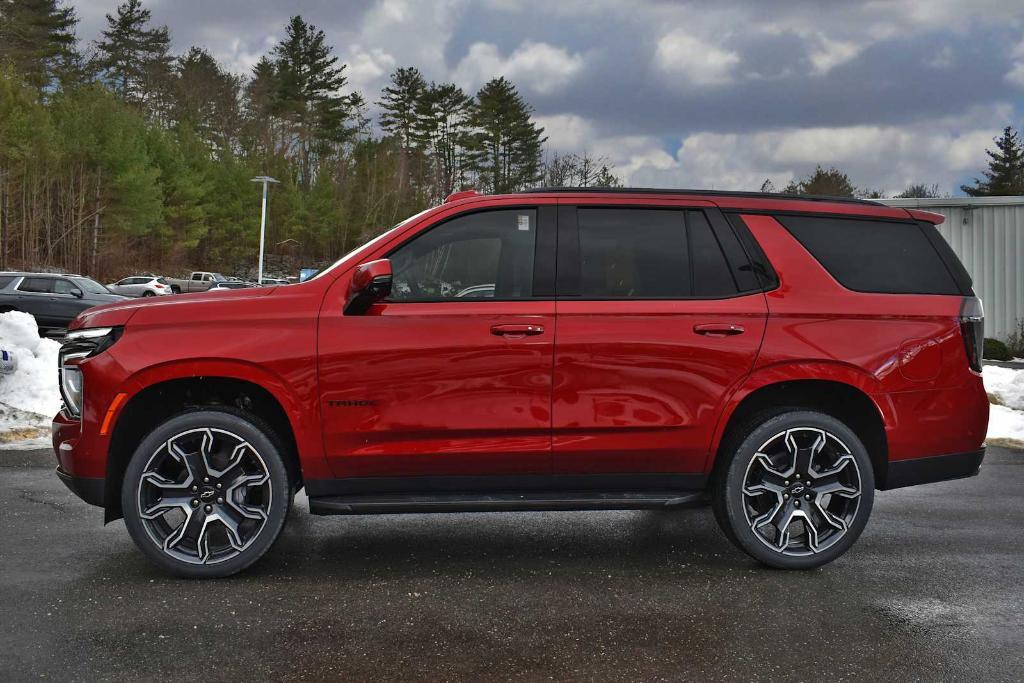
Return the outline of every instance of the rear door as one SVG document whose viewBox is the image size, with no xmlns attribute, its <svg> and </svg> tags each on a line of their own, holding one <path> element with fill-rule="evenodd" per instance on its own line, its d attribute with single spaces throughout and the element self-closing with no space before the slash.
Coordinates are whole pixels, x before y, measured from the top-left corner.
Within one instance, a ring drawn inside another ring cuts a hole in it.
<svg viewBox="0 0 1024 683">
<path fill-rule="evenodd" d="M 35 317 L 37 325 L 41 327 L 55 327 L 64 325 L 59 318 L 59 312 L 53 292 L 54 277 L 43 277 L 27 276 L 22 279 L 17 288 L 20 300 L 18 305 L 19 309 L 29 313 Z"/>
<path fill-rule="evenodd" d="M 520 205 L 463 213 L 444 219 L 388 253 L 394 273 L 391 297 L 360 315 L 342 314 L 348 275 L 338 279 L 325 299 L 319 326 L 319 368 L 325 451 L 338 477 L 388 477 L 474 475 L 546 474 L 550 472 L 551 381 L 554 344 L 554 206 Z"/>
<path fill-rule="evenodd" d="M 732 228 L 712 203 L 623 206 L 609 202 L 559 206 L 557 327 L 552 411 L 554 472 L 568 474 L 647 473 L 703 473 L 713 433 L 726 396 L 752 369 L 764 332 L 767 313 L 765 298 Z"/>
</svg>

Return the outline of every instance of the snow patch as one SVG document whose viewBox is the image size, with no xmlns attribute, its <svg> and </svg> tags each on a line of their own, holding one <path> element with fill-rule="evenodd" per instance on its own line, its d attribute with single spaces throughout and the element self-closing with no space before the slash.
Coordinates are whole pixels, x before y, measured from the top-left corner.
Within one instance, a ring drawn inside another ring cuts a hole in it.
<svg viewBox="0 0 1024 683">
<path fill-rule="evenodd" d="M 52 416 L 58 412 L 61 402 L 57 381 L 57 358 L 61 343 L 52 340 L 40 338 L 34 317 L 24 312 L 0 312 L 0 348 L 13 356 L 15 367 L 13 373 L 0 375 L 0 442 L 18 442 L 43 436 L 48 429 Z"/>
<path fill-rule="evenodd" d="M 984 385 L 991 401 L 987 440 L 994 445 L 1005 445 L 1019 448 L 1024 447 L 1024 370 L 990 365 L 985 365 L 983 372 Z"/>
</svg>

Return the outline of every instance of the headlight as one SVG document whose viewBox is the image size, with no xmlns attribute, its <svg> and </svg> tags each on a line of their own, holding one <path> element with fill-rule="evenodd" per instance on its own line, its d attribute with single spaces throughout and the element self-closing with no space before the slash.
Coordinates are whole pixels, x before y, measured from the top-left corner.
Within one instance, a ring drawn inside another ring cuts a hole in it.
<svg viewBox="0 0 1024 683">
<path fill-rule="evenodd" d="M 66 410 L 74 417 L 80 417 L 83 402 L 84 386 L 84 377 L 78 365 L 81 361 L 99 354 L 111 346 L 121 335 L 123 328 L 117 327 L 104 327 L 74 330 L 67 334 L 60 350 L 58 358 L 59 386 Z"/>
</svg>

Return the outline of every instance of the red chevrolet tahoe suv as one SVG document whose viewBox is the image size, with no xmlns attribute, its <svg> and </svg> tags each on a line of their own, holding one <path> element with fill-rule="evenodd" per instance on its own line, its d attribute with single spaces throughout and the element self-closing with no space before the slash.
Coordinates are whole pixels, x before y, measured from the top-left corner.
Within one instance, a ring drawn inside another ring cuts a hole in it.
<svg viewBox="0 0 1024 683">
<path fill-rule="evenodd" d="M 304 486 L 312 514 L 667 508 L 710 500 L 719 525 L 737 546 L 764 564 L 785 568 L 815 568 L 845 553 L 866 526 L 875 491 L 974 475 L 982 462 L 989 409 L 981 377 L 982 310 L 966 271 L 935 228 L 942 216 L 854 200 L 701 191 L 549 189 L 497 197 L 458 192 L 442 205 L 406 220 L 302 284 L 112 304 L 87 310 L 74 320 L 59 357 L 64 406 L 52 424 L 59 476 L 85 501 L 105 508 L 107 522 L 122 517 L 134 542 L 158 565 L 181 576 L 212 577 L 237 573 L 265 554 L 280 533 L 297 491 Z"/>
</svg>

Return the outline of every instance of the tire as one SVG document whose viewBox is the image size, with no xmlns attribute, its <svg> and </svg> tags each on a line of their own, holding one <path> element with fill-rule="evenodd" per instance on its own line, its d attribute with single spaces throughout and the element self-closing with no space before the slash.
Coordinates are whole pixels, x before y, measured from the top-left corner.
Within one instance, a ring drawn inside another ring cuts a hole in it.
<svg viewBox="0 0 1024 683">
<path fill-rule="evenodd" d="M 146 297 L 151 297 L 155 296 L 155 293 L 151 291 L 144 291 L 143 295 L 141 296 Z"/>
<path fill-rule="evenodd" d="M 873 469 L 867 450 L 854 432 L 837 418 L 820 412 L 798 408 L 779 408 L 756 415 L 735 432 L 721 453 L 729 458 L 712 483 L 712 504 L 716 519 L 727 537 L 744 552 L 768 566 L 786 569 L 808 569 L 821 566 L 838 558 L 852 546 L 865 527 L 873 504 L 874 482 Z"/>
<path fill-rule="evenodd" d="M 181 294 L 181 290 L 179 286 L 174 285 L 171 287 L 172 293 L 173 294 Z"/>
<path fill-rule="evenodd" d="M 186 578 L 215 578 L 229 576 L 248 568 L 268 551 L 281 532 L 291 504 L 291 485 L 278 438 L 259 418 L 234 409 L 220 407 L 183 412 L 158 425 L 137 447 L 126 469 L 121 494 L 122 510 L 129 535 L 146 556 L 165 571 Z"/>
</svg>

